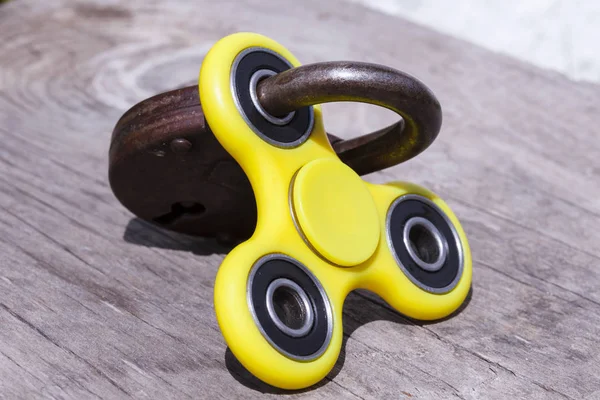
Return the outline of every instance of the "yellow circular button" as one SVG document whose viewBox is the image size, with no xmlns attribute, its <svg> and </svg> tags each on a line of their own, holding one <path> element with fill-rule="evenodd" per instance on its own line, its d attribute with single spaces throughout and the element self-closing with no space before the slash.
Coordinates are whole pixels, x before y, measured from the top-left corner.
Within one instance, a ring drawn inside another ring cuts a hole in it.
<svg viewBox="0 0 600 400">
<path fill-rule="evenodd" d="M 375 203 L 368 189 L 360 177 L 350 168 L 338 160 L 330 159 L 319 159 L 310 162 L 301 168 L 295 178 L 292 190 L 292 203 L 296 221 L 303 236 L 321 256 L 340 266 L 353 266 L 366 261 L 375 251 L 379 241 L 380 227 Z"/>
</svg>

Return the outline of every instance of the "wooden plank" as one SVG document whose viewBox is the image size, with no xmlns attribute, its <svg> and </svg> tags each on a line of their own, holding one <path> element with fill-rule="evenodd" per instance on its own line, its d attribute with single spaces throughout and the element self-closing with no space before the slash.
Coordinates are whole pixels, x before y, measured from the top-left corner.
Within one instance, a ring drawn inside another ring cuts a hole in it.
<svg viewBox="0 0 600 400">
<path fill-rule="evenodd" d="M 445 111 L 441 136 L 427 152 L 408 163 L 370 176 L 371 181 L 409 180 L 436 190 L 455 210 L 469 235 L 475 260 L 473 294 L 469 304 L 455 317 L 430 324 L 414 323 L 397 314 L 375 296 L 361 291 L 348 297 L 344 311 L 345 345 L 340 360 L 326 381 L 291 397 L 326 398 L 595 398 L 600 396 L 599 314 L 600 199 L 597 128 L 600 122 L 600 87 L 577 83 L 397 19 L 339 1 L 255 1 L 185 2 L 133 1 L 117 5 L 104 2 L 59 0 L 54 2 L 9 2 L 0 8 L 0 259 L 0 398 L 209 398 L 256 397 L 281 393 L 251 378 L 227 350 L 214 317 L 211 292 L 217 268 L 226 250 L 211 242 L 161 231 L 132 217 L 113 197 L 105 177 L 111 128 L 124 110 L 144 97 L 193 82 L 205 52 L 215 40 L 233 31 L 250 30 L 270 35 L 290 48 L 303 62 L 345 59 L 383 63 L 416 75 L 434 89 Z M 325 106 L 327 129 L 345 138 L 380 126 L 394 118 L 385 110 L 345 104 Z"/>
</svg>

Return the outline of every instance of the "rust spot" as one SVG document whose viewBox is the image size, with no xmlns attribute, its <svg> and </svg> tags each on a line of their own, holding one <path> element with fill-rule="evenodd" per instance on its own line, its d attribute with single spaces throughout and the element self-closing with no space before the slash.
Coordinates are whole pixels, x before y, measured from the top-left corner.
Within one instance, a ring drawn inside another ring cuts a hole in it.
<svg viewBox="0 0 600 400">
<path fill-rule="evenodd" d="M 410 398 L 411 397 L 413 397 L 413 395 L 407 392 L 403 391 L 401 391 L 401 393 Z"/>
</svg>

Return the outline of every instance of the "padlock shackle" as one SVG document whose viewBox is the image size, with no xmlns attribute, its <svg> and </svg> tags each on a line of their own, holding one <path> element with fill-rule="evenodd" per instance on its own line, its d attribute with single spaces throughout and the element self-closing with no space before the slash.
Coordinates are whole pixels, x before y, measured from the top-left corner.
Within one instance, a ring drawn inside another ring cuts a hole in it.
<svg viewBox="0 0 600 400">
<path fill-rule="evenodd" d="M 442 115 L 440 103 L 430 89 L 419 80 L 406 73 L 381 65 L 357 62 L 338 61 L 309 64 L 287 70 L 262 80 L 257 85 L 258 99 L 265 110 L 275 116 L 281 116 L 305 106 L 333 102 L 359 102 L 377 105 L 392 110 L 401 116 L 403 120 L 372 133 L 336 143 L 334 147 L 341 160 L 361 175 L 377 171 L 407 161 L 424 151 L 436 138 L 441 127 Z"/>
</svg>

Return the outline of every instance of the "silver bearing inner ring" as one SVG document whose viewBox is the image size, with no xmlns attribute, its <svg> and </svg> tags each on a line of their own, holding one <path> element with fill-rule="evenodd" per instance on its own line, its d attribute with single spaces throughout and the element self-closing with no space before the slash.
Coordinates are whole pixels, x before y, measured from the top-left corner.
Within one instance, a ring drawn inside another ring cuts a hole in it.
<svg viewBox="0 0 600 400">
<path fill-rule="evenodd" d="M 425 218 L 419 217 L 412 217 L 406 222 L 403 232 L 403 238 L 404 244 L 410 256 L 419 267 L 427 271 L 434 272 L 438 270 L 444 265 L 448 252 L 448 244 L 446 239 L 440 232 L 435 225 Z"/>
<path fill-rule="evenodd" d="M 275 71 L 264 69 L 262 69 L 255 72 L 251 77 L 249 87 L 249 91 L 252 102 L 257 111 L 268 121 L 273 124 L 281 126 L 288 124 L 293 118 L 295 114 L 295 111 L 293 111 L 281 118 L 273 116 L 264 109 L 260 102 L 258 98 L 257 91 L 257 86 L 260 80 L 275 75 L 276 73 Z"/>
<path fill-rule="evenodd" d="M 314 314 L 311 302 L 305 291 L 296 283 L 286 278 L 278 278 L 269 284 L 266 294 L 266 304 L 268 313 L 274 324 L 284 333 L 293 337 L 302 337 L 308 334 L 312 328 L 314 323 Z"/>
</svg>

